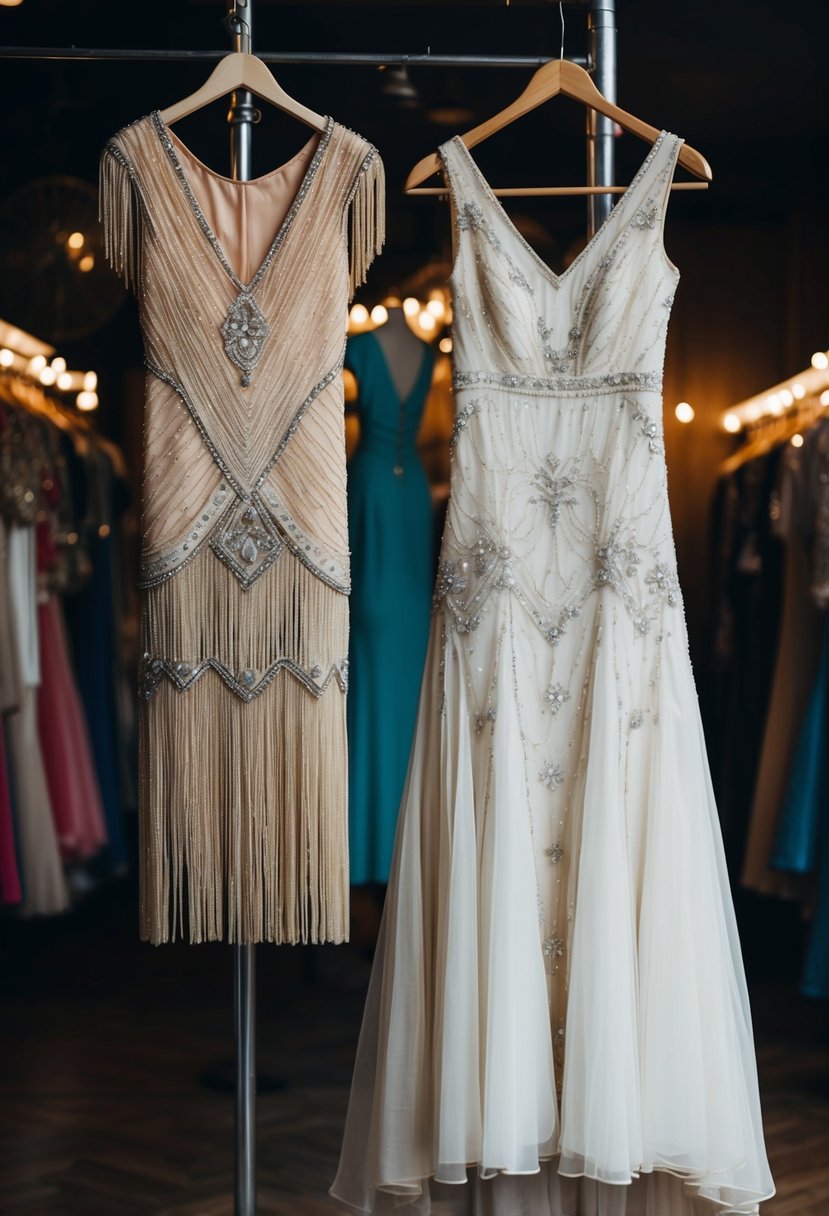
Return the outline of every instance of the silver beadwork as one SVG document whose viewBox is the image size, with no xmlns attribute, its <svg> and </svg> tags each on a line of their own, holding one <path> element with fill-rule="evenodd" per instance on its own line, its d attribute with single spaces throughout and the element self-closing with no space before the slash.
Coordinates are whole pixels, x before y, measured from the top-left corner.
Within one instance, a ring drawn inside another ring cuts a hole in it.
<svg viewBox="0 0 829 1216">
<path fill-rule="evenodd" d="M 231 305 L 220 328 L 224 339 L 225 352 L 233 363 L 243 372 L 242 385 L 247 387 L 250 383 L 250 373 L 259 361 L 269 329 L 264 317 L 253 295 L 248 292 L 242 292 Z"/>
</svg>

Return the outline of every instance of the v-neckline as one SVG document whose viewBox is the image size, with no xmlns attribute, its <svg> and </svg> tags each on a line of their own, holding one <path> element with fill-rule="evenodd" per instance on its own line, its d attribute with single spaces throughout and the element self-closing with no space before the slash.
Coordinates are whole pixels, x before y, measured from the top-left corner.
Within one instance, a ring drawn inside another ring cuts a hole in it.
<svg viewBox="0 0 829 1216">
<path fill-rule="evenodd" d="M 241 295 L 250 295 L 255 291 L 284 240 L 316 175 L 325 152 L 330 142 L 335 120 L 327 116 L 324 128 L 292 202 L 263 259 L 250 281 L 246 283 L 238 276 L 203 211 L 179 159 L 171 133 L 157 109 L 151 116 L 156 131 L 195 218 L 221 264 Z M 272 175 L 287 167 L 297 157 L 298 153 L 286 162 L 251 182 L 239 182 L 223 176 L 204 166 L 215 177 L 224 182 L 240 185 L 249 185 Z M 177 140 L 185 152 L 201 164 L 177 135 Z"/>
<path fill-rule="evenodd" d="M 429 343 L 423 342 L 423 348 L 420 364 L 411 387 L 405 395 L 401 394 L 395 383 L 389 359 L 382 344 L 372 331 L 367 331 L 373 335 L 374 344 L 379 352 L 384 368 L 386 376 L 397 399 L 399 408 L 404 408 L 412 397 L 418 387 L 426 369 L 428 361 L 432 352 L 432 348 Z"/>
<path fill-rule="evenodd" d="M 557 288 L 561 287 L 575 269 L 583 262 L 598 243 L 618 213 L 624 210 L 626 204 L 648 170 L 669 133 L 663 128 L 649 149 L 641 166 L 604 221 L 577 256 L 561 274 L 557 274 L 541 257 L 522 235 L 506 211 L 461 137 L 456 135 L 451 142 L 462 149 L 463 155 L 481 186 L 510 231 L 532 258 L 545 277 Z"/>
</svg>

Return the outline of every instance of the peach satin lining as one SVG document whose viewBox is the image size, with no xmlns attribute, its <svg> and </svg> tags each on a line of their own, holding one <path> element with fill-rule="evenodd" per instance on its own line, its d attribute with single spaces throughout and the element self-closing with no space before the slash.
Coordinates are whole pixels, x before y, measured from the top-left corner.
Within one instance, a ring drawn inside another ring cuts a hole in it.
<svg viewBox="0 0 829 1216">
<path fill-rule="evenodd" d="M 216 173 L 198 159 L 174 133 L 169 132 L 177 153 L 183 164 L 190 187 L 235 274 L 246 284 L 253 278 L 267 254 L 272 242 L 297 194 L 319 140 L 316 134 L 292 159 L 265 175 L 247 182 L 237 182 Z"/>
</svg>

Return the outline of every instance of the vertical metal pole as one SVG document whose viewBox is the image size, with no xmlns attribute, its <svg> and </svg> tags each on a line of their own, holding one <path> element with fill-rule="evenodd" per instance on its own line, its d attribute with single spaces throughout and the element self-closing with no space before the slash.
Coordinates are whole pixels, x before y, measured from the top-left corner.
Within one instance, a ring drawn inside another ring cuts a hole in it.
<svg viewBox="0 0 829 1216">
<path fill-rule="evenodd" d="M 234 1216 L 256 1216 L 256 1054 L 255 945 L 234 945 L 235 1121 L 235 1160 Z M 252 95 L 247 91 L 237 91 L 232 97 L 228 118 L 230 130 L 231 174 L 234 179 L 244 181 L 252 177 L 252 128 L 255 115 Z M 236 51 L 252 53 L 252 0 L 229 0 L 229 15 L 237 21 L 233 29 Z"/>
<path fill-rule="evenodd" d="M 244 181 L 252 177 L 252 128 L 255 117 L 255 111 L 252 95 L 247 90 L 233 93 L 228 118 L 231 129 L 231 171 L 234 178 Z M 233 23 L 234 49 L 244 53 L 252 54 L 253 18 L 252 14 L 253 0 L 229 0 L 229 14 Z"/>
<path fill-rule="evenodd" d="M 590 0 L 588 19 L 588 57 L 593 66 L 593 79 L 599 91 L 611 101 L 616 102 L 617 85 L 616 28 L 615 0 Z M 587 122 L 587 158 L 588 182 L 592 185 L 615 185 L 615 167 L 613 121 L 588 109 Z M 594 235 L 611 211 L 613 197 L 607 193 L 588 197 L 588 228 L 590 236 Z"/>
</svg>

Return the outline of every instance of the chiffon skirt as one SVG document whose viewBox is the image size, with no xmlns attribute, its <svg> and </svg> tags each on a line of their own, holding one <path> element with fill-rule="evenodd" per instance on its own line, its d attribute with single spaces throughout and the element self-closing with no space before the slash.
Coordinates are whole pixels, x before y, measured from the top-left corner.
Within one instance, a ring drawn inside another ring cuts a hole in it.
<svg viewBox="0 0 829 1216">
<path fill-rule="evenodd" d="M 428 1216 L 429 1212 L 497 1216 L 701 1216 L 705 1212 L 750 1213 L 774 1191 L 764 1149 L 748 997 L 683 624 L 673 615 L 661 653 L 658 691 L 636 657 L 632 626 L 596 601 L 582 623 L 592 639 L 585 654 L 575 742 L 579 772 L 568 794 L 567 961 L 558 979 L 547 975 L 536 892 L 539 858 L 525 796 L 537 762 L 521 712 L 539 655 L 538 640 L 509 595 L 494 625 L 498 715 L 483 733 L 469 700 L 469 642 L 438 615 L 434 620 L 388 895 L 358 1049 L 339 1171 L 330 1193 L 355 1212 Z M 646 708 L 642 727 L 631 732 L 620 694 Z M 563 999 L 567 1014 L 560 1025 L 551 1010 Z"/>
</svg>

